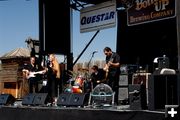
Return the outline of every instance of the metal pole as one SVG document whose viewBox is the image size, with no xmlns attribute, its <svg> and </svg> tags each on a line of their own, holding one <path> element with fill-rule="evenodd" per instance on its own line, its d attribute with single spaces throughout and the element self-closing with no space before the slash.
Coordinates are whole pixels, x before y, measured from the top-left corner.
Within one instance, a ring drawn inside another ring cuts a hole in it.
<svg viewBox="0 0 180 120">
<path fill-rule="evenodd" d="M 94 39 L 95 37 L 99 32 L 99 29 L 98 32 L 97 30 L 95 34 L 86 46 L 80 54 L 73 64 L 73 66 L 74 66 L 82 55 L 90 44 Z"/>
</svg>

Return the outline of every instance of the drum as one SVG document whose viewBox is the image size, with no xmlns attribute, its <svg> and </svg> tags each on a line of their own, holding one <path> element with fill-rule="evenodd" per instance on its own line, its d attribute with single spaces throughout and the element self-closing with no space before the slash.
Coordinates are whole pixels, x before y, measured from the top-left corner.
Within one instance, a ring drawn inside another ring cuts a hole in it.
<svg viewBox="0 0 180 120">
<path fill-rule="evenodd" d="M 66 93 L 73 93 L 72 87 L 68 87 L 63 91 Z"/>
<path fill-rule="evenodd" d="M 75 93 L 82 93 L 82 90 L 78 87 L 80 86 L 73 86 L 72 88 L 72 92 Z"/>
<path fill-rule="evenodd" d="M 74 86 L 77 86 L 82 87 L 83 86 L 84 78 L 81 76 L 79 76 L 75 79 Z"/>
</svg>

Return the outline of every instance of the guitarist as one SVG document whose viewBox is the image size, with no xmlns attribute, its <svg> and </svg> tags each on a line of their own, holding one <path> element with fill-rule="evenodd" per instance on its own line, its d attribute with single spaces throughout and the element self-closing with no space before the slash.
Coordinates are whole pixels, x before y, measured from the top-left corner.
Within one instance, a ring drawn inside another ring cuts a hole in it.
<svg viewBox="0 0 180 120">
<path fill-rule="evenodd" d="M 39 77 L 35 75 L 33 76 L 34 75 L 30 74 L 38 71 L 38 65 L 36 63 L 36 58 L 33 56 L 31 56 L 30 59 L 30 63 L 25 65 L 24 69 L 22 71 L 24 72 L 25 76 L 28 80 L 29 86 L 29 93 L 33 93 L 33 92 L 37 93 L 38 91 L 38 83 Z"/>
<path fill-rule="evenodd" d="M 106 63 L 104 68 L 103 68 L 106 72 L 107 83 L 112 89 L 115 93 L 115 98 L 114 100 L 115 104 L 118 104 L 118 88 L 119 84 L 118 81 L 119 83 L 120 67 L 120 56 L 116 53 L 112 51 L 110 47 L 105 47 L 104 50 L 103 50 L 106 57 L 105 61 L 106 59 Z"/>
</svg>

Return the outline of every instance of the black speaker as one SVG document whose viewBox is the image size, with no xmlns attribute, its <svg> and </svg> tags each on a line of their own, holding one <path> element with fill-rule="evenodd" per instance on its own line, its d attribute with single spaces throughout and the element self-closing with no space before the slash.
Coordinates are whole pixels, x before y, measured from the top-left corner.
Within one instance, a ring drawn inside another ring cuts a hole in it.
<svg viewBox="0 0 180 120">
<path fill-rule="evenodd" d="M 77 93 L 76 93 L 72 94 L 72 95 L 70 99 L 70 106 L 85 106 L 83 105 L 87 104 L 87 94 L 85 94 L 79 93 L 81 94 Z"/>
<path fill-rule="evenodd" d="M 33 102 L 36 94 L 34 93 L 30 93 L 24 97 L 22 101 L 22 105 L 33 105 Z"/>
<path fill-rule="evenodd" d="M 145 86 L 140 84 L 133 84 L 135 85 L 129 84 L 129 97 L 130 109 L 136 110 L 147 109 L 147 105 L 146 92 Z"/>
<path fill-rule="evenodd" d="M 70 103 L 71 93 L 63 93 L 61 94 L 60 95 L 58 98 L 57 103 L 58 106 L 69 106 Z"/>
<path fill-rule="evenodd" d="M 179 92 L 180 94 L 179 87 L 179 75 L 177 74 L 170 74 L 168 75 L 151 75 L 149 82 L 148 95 L 149 104 L 148 107 L 149 110 L 158 110 L 165 109 L 165 105 L 178 105 L 179 103 L 179 99 L 180 97 Z"/>
<path fill-rule="evenodd" d="M 40 93 L 36 94 L 34 98 L 33 105 L 43 105 L 47 104 L 48 97 L 48 93 Z"/>
<path fill-rule="evenodd" d="M 83 106 L 87 104 L 88 98 L 87 94 L 79 93 L 64 93 L 60 94 L 60 95 L 57 101 L 57 105 L 60 106 Z"/>
<path fill-rule="evenodd" d="M 9 105 L 14 103 L 15 102 L 15 98 L 10 94 L 1 94 L 0 97 L 0 105 Z"/>
</svg>

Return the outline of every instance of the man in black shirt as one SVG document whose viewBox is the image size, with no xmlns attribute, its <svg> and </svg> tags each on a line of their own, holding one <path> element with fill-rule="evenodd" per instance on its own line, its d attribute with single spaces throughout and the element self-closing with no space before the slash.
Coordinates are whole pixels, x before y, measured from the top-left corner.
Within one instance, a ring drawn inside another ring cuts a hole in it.
<svg viewBox="0 0 180 120">
<path fill-rule="evenodd" d="M 96 66 L 95 64 L 91 69 L 92 71 L 91 76 L 91 80 L 93 87 L 93 88 L 97 86 L 96 85 L 100 83 L 104 83 L 105 79 L 105 71 L 102 69 L 98 68 L 97 64 Z"/>
<path fill-rule="evenodd" d="M 36 63 L 36 59 L 33 55 L 33 57 L 30 57 L 30 63 L 26 65 L 25 66 L 23 70 L 23 73 L 24 71 L 27 79 L 28 79 L 29 87 L 29 93 L 31 93 L 36 92 L 37 94 L 38 90 L 38 80 L 39 80 L 37 76 L 36 77 L 35 72 L 39 71 L 38 70 L 38 65 Z"/>
<path fill-rule="evenodd" d="M 104 53 L 106 56 L 106 60 L 105 58 L 106 62 L 105 67 L 103 69 L 106 71 L 107 83 L 112 89 L 115 93 L 115 98 L 114 100 L 116 101 L 114 101 L 117 105 L 118 103 L 118 91 L 119 83 L 120 67 L 120 56 L 116 53 L 112 51 L 110 47 L 105 47 L 104 49 Z"/>
</svg>

